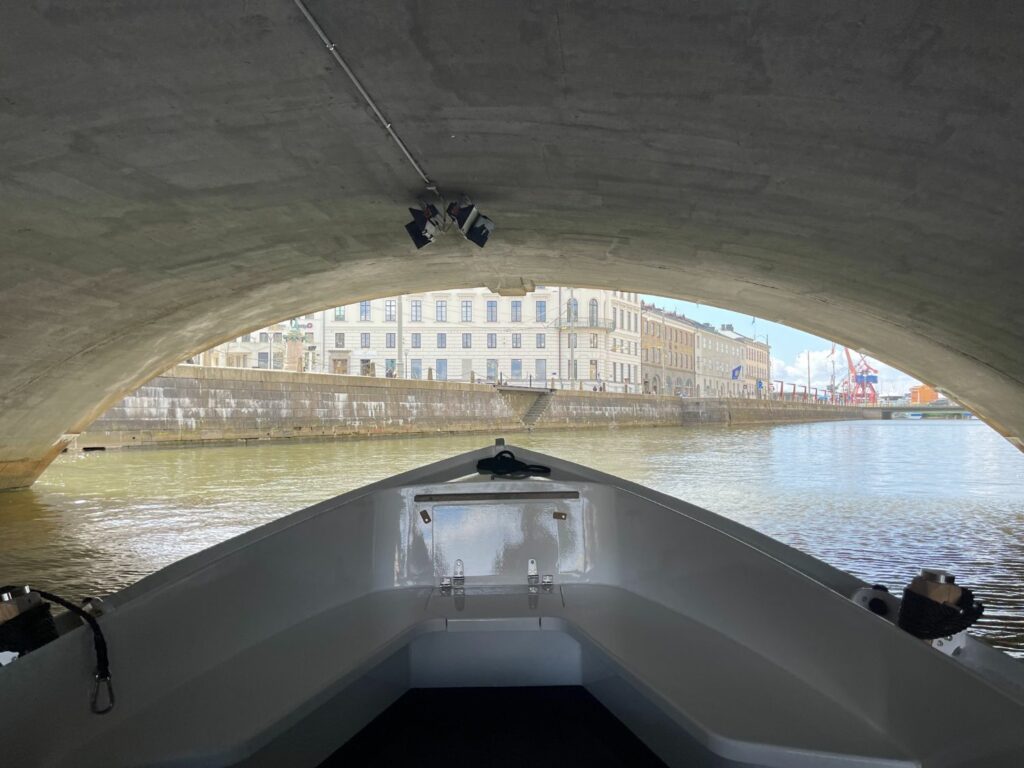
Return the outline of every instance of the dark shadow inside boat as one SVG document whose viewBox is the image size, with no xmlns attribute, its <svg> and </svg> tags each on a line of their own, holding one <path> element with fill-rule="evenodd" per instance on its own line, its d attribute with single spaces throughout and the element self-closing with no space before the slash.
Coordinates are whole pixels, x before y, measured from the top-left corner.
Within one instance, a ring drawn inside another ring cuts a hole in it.
<svg viewBox="0 0 1024 768">
<path fill-rule="evenodd" d="M 600 766 L 662 767 L 666 765 L 582 686 L 553 686 L 549 687 L 447 688 L 411 689 L 325 761 L 319 768 L 340 768 L 344 766 L 453 766 L 532 767 L 577 765 Z"/>
</svg>

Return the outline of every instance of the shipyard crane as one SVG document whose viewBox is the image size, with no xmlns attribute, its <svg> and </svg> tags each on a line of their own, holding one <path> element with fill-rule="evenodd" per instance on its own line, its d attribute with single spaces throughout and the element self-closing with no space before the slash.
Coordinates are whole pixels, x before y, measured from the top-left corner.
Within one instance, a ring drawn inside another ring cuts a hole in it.
<svg viewBox="0 0 1024 768">
<path fill-rule="evenodd" d="M 878 383 L 878 370 L 869 364 L 866 355 L 861 354 L 859 359 L 855 364 L 849 348 L 843 347 L 848 365 L 848 375 L 842 384 L 841 391 L 847 404 L 856 405 L 873 405 L 877 403 L 877 393 L 874 385 Z"/>
</svg>

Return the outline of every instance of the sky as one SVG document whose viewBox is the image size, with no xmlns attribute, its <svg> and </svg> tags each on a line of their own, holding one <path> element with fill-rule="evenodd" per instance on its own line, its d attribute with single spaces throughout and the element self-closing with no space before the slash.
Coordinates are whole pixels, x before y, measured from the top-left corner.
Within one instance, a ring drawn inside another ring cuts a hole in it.
<svg viewBox="0 0 1024 768">
<path fill-rule="evenodd" d="M 800 385 L 806 385 L 808 354 L 810 358 L 811 386 L 821 389 L 830 383 L 834 360 L 837 381 L 843 376 L 846 369 L 846 361 L 842 346 L 836 346 L 835 356 L 830 356 L 833 342 L 784 325 L 732 311 L 681 300 L 646 295 L 642 297 L 645 302 L 680 313 L 695 321 L 711 323 L 717 328 L 724 324 L 732 324 L 736 332 L 752 338 L 767 336 L 771 351 L 773 379 L 797 384 L 800 392 Z M 879 371 L 877 390 L 880 395 L 902 395 L 908 393 L 910 387 L 921 383 L 912 377 L 886 364 L 869 357 L 869 363 Z M 851 350 L 854 362 L 858 361 L 860 356 L 855 350 Z"/>
</svg>

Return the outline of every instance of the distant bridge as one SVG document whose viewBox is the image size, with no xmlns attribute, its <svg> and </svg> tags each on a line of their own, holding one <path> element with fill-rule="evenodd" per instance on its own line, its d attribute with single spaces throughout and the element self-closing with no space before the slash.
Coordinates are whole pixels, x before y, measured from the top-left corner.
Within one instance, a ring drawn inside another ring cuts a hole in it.
<svg viewBox="0 0 1024 768">
<path fill-rule="evenodd" d="M 892 419 L 895 414 L 921 414 L 921 418 L 974 418 L 975 416 L 972 412 L 960 405 L 953 404 L 940 406 L 928 405 L 908 405 L 878 406 L 877 410 L 881 412 L 882 420 Z"/>
</svg>

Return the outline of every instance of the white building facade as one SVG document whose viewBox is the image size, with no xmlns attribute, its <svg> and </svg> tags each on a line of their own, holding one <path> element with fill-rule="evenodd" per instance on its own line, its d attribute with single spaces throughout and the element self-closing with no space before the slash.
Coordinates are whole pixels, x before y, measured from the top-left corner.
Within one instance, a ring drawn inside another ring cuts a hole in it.
<svg viewBox="0 0 1024 768">
<path fill-rule="evenodd" d="M 470 382 L 481 381 L 538 384 L 549 381 L 556 372 L 557 333 L 551 327 L 552 314 L 556 310 L 554 294 L 545 288 L 521 297 L 502 297 L 479 288 L 416 294 L 372 300 L 315 314 L 314 330 L 322 371 L 329 373 Z"/>
<path fill-rule="evenodd" d="M 726 336 L 710 325 L 698 325 L 694 335 L 695 345 L 695 372 L 697 395 L 701 397 L 744 397 L 749 395 L 743 372 L 746 361 L 746 346 L 743 341 Z"/>
<path fill-rule="evenodd" d="M 282 350 L 269 351 L 275 339 L 280 345 L 288 329 L 302 334 L 304 369 L 311 372 L 489 383 L 640 392 L 640 302 L 637 294 L 615 291 L 541 286 L 524 296 L 502 296 L 485 289 L 451 290 L 382 298 L 308 314 L 287 323 L 223 344 L 204 354 L 222 364 L 247 367 L 281 366 Z"/>
<path fill-rule="evenodd" d="M 742 378 L 744 385 L 744 395 L 750 397 L 766 398 L 770 396 L 771 389 L 770 372 L 770 346 L 765 342 L 745 336 L 736 332 L 732 324 L 723 324 L 720 331 L 722 335 L 744 344 L 744 358 L 742 372 Z"/>
<path fill-rule="evenodd" d="M 636 393 L 641 391 L 640 361 L 641 357 L 641 305 L 638 294 L 630 292 L 562 287 L 551 290 L 557 291 L 560 311 L 557 321 L 559 333 L 559 362 L 564 380 L 574 387 Z"/>
</svg>

